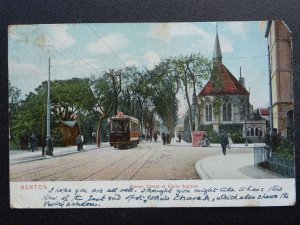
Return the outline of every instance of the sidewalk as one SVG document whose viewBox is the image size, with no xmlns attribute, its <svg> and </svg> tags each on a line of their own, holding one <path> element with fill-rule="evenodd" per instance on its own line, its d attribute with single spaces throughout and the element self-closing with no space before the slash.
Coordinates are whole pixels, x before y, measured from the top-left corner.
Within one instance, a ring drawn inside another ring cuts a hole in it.
<svg viewBox="0 0 300 225">
<path fill-rule="evenodd" d="M 254 166 L 254 152 L 236 153 L 228 151 L 225 157 L 222 153 L 222 155 L 208 157 L 200 160 L 195 164 L 195 168 L 198 174 L 202 180 L 211 179 L 277 179 L 282 177 L 262 169 Z"/>
<path fill-rule="evenodd" d="M 42 151 L 40 147 L 37 151 L 33 152 L 25 150 L 10 150 L 9 155 L 10 166 L 11 165 L 21 163 L 22 163 L 50 158 L 53 158 L 50 156 L 42 156 Z M 53 150 L 54 157 L 62 156 L 64 155 L 80 153 L 81 152 L 77 151 L 77 146 L 69 146 L 67 147 L 54 147 L 54 152 Z M 83 148 L 82 152 L 93 150 L 97 148 L 99 148 L 95 145 L 84 145 Z M 102 142 L 101 147 L 108 147 L 110 143 L 103 143 Z"/>
</svg>

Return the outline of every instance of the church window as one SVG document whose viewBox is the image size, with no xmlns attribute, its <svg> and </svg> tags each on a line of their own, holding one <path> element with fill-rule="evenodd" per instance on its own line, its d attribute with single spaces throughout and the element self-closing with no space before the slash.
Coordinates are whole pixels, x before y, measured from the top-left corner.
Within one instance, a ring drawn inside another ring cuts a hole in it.
<svg viewBox="0 0 300 225">
<path fill-rule="evenodd" d="M 250 132 L 250 136 L 254 136 L 254 129 L 255 128 L 251 127 Z"/>
<path fill-rule="evenodd" d="M 240 112 L 240 118 L 243 119 L 244 119 L 245 115 L 245 102 L 243 98 L 241 99 L 240 100 L 239 106 Z"/>
<path fill-rule="evenodd" d="M 255 136 L 259 136 L 258 132 L 259 133 L 257 126 L 255 129 Z"/>
<path fill-rule="evenodd" d="M 212 121 L 212 105 L 210 104 L 206 104 L 205 112 L 206 116 L 206 121 Z"/>
<path fill-rule="evenodd" d="M 230 102 L 228 101 L 226 101 L 223 105 L 223 121 L 231 121 L 232 119 L 232 106 Z"/>
</svg>

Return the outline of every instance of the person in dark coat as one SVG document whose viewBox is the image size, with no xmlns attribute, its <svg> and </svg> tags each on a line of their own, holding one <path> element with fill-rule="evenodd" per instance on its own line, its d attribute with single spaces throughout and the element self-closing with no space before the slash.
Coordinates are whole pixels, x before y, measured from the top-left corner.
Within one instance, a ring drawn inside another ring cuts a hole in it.
<svg viewBox="0 0 300 225">
<path fill-rule="evenodd" d="M 46 150 L 46 155 L 53 156 L 54 156 L 53 153 L 54 144 L 54 140 L 52 136 L 50 136 L 46 138 L 46 144 L 48 147 L 47 152 Z"/>
<path fill-rule="evenodd" d="M 271 146 L 273 152 L 276 152 L 276 150 L 279 146 L 280 144 L 280 136 L 277 132 L 277 128 L 273 128 L 272 133 L 270 138 Z"/>
<path fill-rule="evenodd" d="M 162 133 L 163 146 L 164 145 L 166 144 L 166 140 L 167 138 L 165 133 Z"/>
<path fill-rule="evenodd" d="M 166 140 L 167 140 L 167 144 L 170 144 L 170 140 L 171 142 L 170 137 L 169 133 L 167 133 Z"/>
<path fill-rule="evenodd" d="M 271 146 L 271 139 L 270 130 L 268 127 L 265 134 L 265 143 L 267 146 Z"/>
<path fill-rule="evenodd" d="M 223 154 L 226 155 L 226 148 L 229 143 L 227 135 L 223 132 L 221 132 L 220 137 L 220 141 L 222 149 Z"/>
<path fill-rule="evenodd" d="M 79 134 L 76 139 L 77 149 L 77 151 L 81 151 L 82 141 L 81 134 Z"/>
<path fill-rule="evenodd" d="M 156 131 L 155 131 L 153 136 L 156 143 L 157 140 L 157 136 L 158 138 L 157 133 Z"/>
<path fill-rule="evenodd" d="M 178 142 L 181 143 L 181 135 L 182 134 L 178 133 Z"/>
<path fill-rule="evenodd" d="M 32 152 L 35 152 L 33 151 L 37 149 L 37 137 L 36 139 L 34 132 L 30 137 L 30 147 Z"/>
</svg>

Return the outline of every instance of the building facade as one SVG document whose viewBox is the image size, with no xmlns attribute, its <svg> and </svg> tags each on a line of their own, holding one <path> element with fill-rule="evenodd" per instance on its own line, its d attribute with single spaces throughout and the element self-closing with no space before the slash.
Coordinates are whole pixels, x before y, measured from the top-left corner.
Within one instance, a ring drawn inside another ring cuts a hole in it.
<svg viewBox="0 0 300 225">
<path fill-rule="evenodd" d="M 266 119 L 260 116 L 260 114 L 253 110 L 253 106 L 250 104 L 249 99 L 250 94 L 245 87 L 245 79 L 242 77 L 240 68 L 240 76 L 238 80 L 222 62 L 222 56 L 218 33 L 216 35 L 213 56 L 213 71 L 209 80 L 198 95 L 199 109 L 196 117 L 198 126 L 197 130 L 201 130 L 201 126 L 212 126 L 214 132 L 219 132 L 221 127 L 226 127 L 238 128 L 239 132 L 243 132 L 243 137 L 251 140 L 255 142 L 263 138 L 266 131 Z"/>
<path fill-rule="evenodd" d="M 292 55 L 292 37 L 291 32 L 288 28 L 283 21 L 269 21 L 267 25 L 265 36 L 268 40 L 269 58 L 270 74 L 272 101 L 272 108 L 271 112 L 272 118 L 272 127 L 277 128 L 279 133 L 283 136 L 287 136 L 287 132 L 290 118 L 293 113 L 293 100 L 294 96 L 293 87 Z"/>
</svg>

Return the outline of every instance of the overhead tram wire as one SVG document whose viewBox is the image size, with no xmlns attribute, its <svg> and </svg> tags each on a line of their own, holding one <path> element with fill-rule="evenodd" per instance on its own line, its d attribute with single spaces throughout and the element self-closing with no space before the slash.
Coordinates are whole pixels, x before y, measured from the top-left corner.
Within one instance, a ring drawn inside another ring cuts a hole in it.
<svg viewBox="0 0 300 225">
<path fill-rule="evenodd" d="M 117 57 L 119 61 L 126 67 L 128 67 L 120 57 L 108 46 L 110 45 L 107 45 L 100 35 L 89 25 L 91 24 L 86 24 L 91 31 L 98 37 L 101 41 L 109 50 L 110 51 L 116 56 L 116 59 Z"/>
<path fill-rule="evenodd" d="M 35 25 L 38 29 L 44 33 L 58 44 L 64 48 L 64 46 L 52 36 L 48 33 L 42 29 L 37 25 Z M 84 63 L 90 67 L 88 68 L 90 68 L 98 72 L 99 70 L 99 68 L 96 68 L 92 66 L 92 65 L 88 63 L 83 61 L 83 63 Z M 82 58 L 72 51 L 68 49 L 66 50 L 71 53 L 73 55 L 80 60 L 84 60 Z M 63 55 L 55 48 L 54 48 L 56 51 L 57 52 L 61 55 Z M 64 55 L 63 57 L 65 57 Z"/>
</svg>

